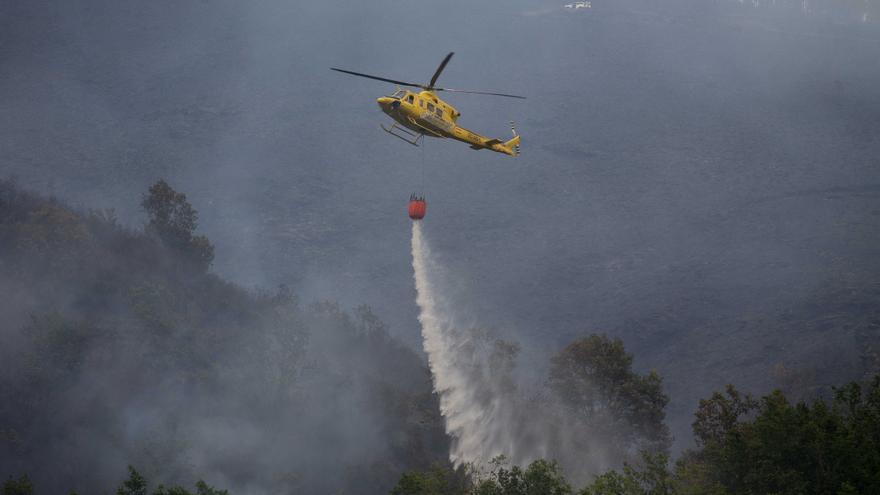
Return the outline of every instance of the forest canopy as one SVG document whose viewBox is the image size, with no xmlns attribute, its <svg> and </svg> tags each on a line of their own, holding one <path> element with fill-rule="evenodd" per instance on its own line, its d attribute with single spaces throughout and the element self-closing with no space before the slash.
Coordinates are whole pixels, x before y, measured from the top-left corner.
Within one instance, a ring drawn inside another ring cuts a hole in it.
<svg viewBox="0 0 880 495">
<path fill-rule="evenodd" d="M 119 495 L 219 495 L 227 493 L 313 493 L 317 492 L 468 495 L 606 494 L 873 493 L 880 489 L 880 379 L 842 386 L 832 397 L 793 401 L 779 390 L 757 399 L 732 387 L 701 401 L 692 422 L 696 447 L 670 460 L 671 437 L 665 421 L 668 398 L 657 372 L 639 373 L 620 339 L 594 333 L 571 342 L 549 360 L 546 377 L 537 390 L 522 389 L 513 378 L 520 346 L 483 330 L 471 329 L 471 345 L 490 350 L 490 388 L 499 393 L 523 441 L 543 445 L 547 456 L 518 464 L 501 455 L 488 466 L 450 464 L 450 444 L 428 367 L 421 355 L 391 337 L 381 318 L 365 305 L 348 310 L 329 300 L 304 305 L 288 287 L 246 290 L 211 273 L 214 245 L 198 232 L 198 212 L 183 194 L 161 179 L 141 197 L 145 225 L 137 230 L 119 224 L 112 210 L 80 212 L 58 201 L 25 192 L 10 181 L 0 181 L 0 308 L 5 321 L 0 352 L 0 464 L 4 470 L 3 495 L 105 492 L 114 485 Z"/>
<path fill-rule="evenodd" d="M 866 385 L 853 382 L 836 389 L 833 399 L 791 402 L 778 390 L 758 399 L 742 393 L 732 386 L 701 401 L 694 417 L 693 430 L 698 442 L 696 448 L 686 451 L 672 463 L 667 454 L 644 451 L 640 460 L 601 474 L 579 490 L 574 489 L 555 462 L 537 460 L 525 467 L 510 466 L 500 457 L 488 474 L 475 473 L 466 489 L 438 482 L 452 477 L 453 472 L 433 470 L 405 473 L 391 494 L 430 495 L 607 495 L 786 494 L 863 494 L 880 492 L 880 378 L 878 374 Z"/>
<path fill-rule="evenodd" d="M 331 301 L 303 305 L 289 288 L 245 290 L 209 272 L 214 247 L 197 232 L 197 210 L 165 181 L 156 182 L 141 198 L 146 220 L 143 230 L 120 226 L 112 211 L 79 212 L 56 200 L 30 194 L 9 181 L 0 182 L 0 310 L 5 322 L 0 350 L 0 464 L 7 475 L 27 475 L 39 493 L 102 492 L 114 485 L 129 463 L 150 479 L 181 487 L 202 476 L 227 489 L 272 493 L 343 490 L 347 493 L 387 492 L 402 471 L 446 460 L 448 444 L 427 367 L 420 356 L 391 337 L 381 320 L 365 305 L 347 311 Z"/>
</svg>

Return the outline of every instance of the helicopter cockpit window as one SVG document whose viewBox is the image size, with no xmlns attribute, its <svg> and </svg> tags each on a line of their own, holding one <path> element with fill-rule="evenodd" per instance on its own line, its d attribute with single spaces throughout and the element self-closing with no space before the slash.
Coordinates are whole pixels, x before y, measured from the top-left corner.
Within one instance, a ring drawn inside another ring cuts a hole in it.
<svg viewBox="0 0 880 495">
<path fill-rule="evenodd" d="M 399 99 L 403 97 L 406 93 L 406 91 L 402 90 L 397 90 L 392 96 L 393 98 L 397 98 Z"/>
<path fill-rule="evenodd" d="M 411 105 L 414 101 L 414 97 L 413 95 L 409 95 L 408 97 L 407 95 L 407 100 Z"/>
</svg>

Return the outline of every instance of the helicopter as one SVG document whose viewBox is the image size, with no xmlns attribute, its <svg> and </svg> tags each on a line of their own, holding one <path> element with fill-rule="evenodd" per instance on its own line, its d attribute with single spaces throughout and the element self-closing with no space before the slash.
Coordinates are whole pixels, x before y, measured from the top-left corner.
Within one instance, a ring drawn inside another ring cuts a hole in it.
<svg viewBox="0 0 880 495">
<path fill-rule="evenodd" d="M 331 70 L 361 77 L 397 84 L 399 88 L 391 95 L 378 98 L 377 102 L 381 110 L 395 121 L 390 129 L 380 124 L 384 131 L 414 146 L 418 146 L 425 136 L 441 138 L 450 138 L 469 144 L 472 149 L 477 150 L 485 149 L 513 156 L 519 155 L 520 138 L 512 121 L 510 124 L 513 137 L 506 141 L 495 138 L 488 138 L 457 125 L 457 119 L 461 114 L 449 104 L 437 97 L 436 92 L 450 92 L 487 95 L 526 99 L 522 96 L 499 93 L 461 90 L 435 87 L 437 80 L 454 54 L 450 52 L 442 61 L 428 84 L 410 83 L 331 67 Z M 403 89 L 399 86 L 421 88 L 419 92 Z"/>
</svg>

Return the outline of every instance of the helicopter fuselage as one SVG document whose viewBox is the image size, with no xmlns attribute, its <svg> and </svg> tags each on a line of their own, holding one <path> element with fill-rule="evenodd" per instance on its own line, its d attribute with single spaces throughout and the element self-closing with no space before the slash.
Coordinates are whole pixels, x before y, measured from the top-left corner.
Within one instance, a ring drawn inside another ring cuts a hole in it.
<svg viewBox="0 0 880 495">
<path fill-rule="evenodd" d="M 457 120 L 460 114 L 457 110 L 436 96 L 433 91 L 425 90 L 418 93 L 401 89 L 390 96 L 380 97 L 377 102 L 382 111 L 402 126 L 416 133 L 415 135 L 455 139 L 469 144 L 472 149 L 487 149 L 513 156 L 518 155 L 519 136 L 514 133 L 514 137 L 506 142 L 480 135 L 457 125 Z"/>
</svg>

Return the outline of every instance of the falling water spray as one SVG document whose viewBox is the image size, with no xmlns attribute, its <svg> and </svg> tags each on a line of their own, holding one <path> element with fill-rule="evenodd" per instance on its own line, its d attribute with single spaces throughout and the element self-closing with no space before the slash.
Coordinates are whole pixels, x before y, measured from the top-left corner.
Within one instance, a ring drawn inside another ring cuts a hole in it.
<svg viewBox="0 0 880 495">
<path fill-rule="evenodd" d="M 488 345 L 483 334 L 461 324 L 459 311 L 453 305 L 444 282 L 447 274 L 432 256 L 423 234 L 422 222 L 414 221 L 412 225 L 412 258 L 424 349 L 427 354 L 435 391 L 438 395 L 447 433 L 451 437 L 450 460 L 457 467 L 467 462 L 481 468 L 498 455 L 504 455 L 512 463 L 523 466 L 538 458 L 557 459 L 573 481 L 585 482 L 591 475 L 615 467 L 603 448 L 602 434 L 571 416 L 547 395 L 538 395 L 538 402 L 526 398 L 506 381 L 504 369 L 499 369 L 493 345 Z"/>
<path fill-rule="evenodd" d="M 501 453 L 510 456 L 513 446 L 508 439 L 505 417 L 509 408 L 504 407 L 502 396 L 494 392 L 492 378 L 485 354 L 469 332 L 462 328 L 456 320 L 449 302 L 438 289 L 441 269 L 433 260 L 424 238 L 420 222 L 413 222 L 412 241 L 413 266 L 424 349 L 427 354 L 435 391 L 439 396 L 441 413 L 445 421 L 446 431 L 452 439 L 450 459 L 455 466 L 465 463 L 484 464 Z"/>
</svg>

